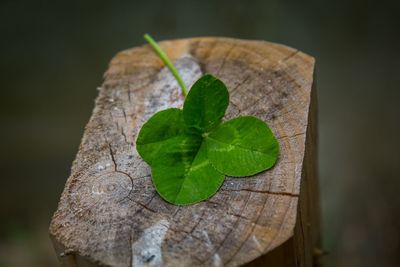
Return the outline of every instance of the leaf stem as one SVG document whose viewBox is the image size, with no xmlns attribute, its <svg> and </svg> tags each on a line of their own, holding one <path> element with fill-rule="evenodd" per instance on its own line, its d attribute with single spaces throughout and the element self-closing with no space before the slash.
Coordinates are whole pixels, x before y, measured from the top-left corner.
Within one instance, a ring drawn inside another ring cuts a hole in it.
<svg viewBox="0 0 400 267">
<path fill-rule="evenodd" d="M 157 43 L 149 34 L 144 34 L 144 38 L 150 45 L 162 60 L 172 73 L 182 90 L 183 95 L 187 97 L 188 91 L 188 90 L 186 86 L 174 65 L 172 63 L 169 58 L 166 54 Z"/>
</svg>

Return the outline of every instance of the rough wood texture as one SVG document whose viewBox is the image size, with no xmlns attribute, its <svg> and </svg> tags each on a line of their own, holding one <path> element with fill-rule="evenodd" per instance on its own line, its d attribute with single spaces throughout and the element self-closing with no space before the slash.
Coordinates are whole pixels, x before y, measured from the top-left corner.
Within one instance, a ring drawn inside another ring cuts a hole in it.
<svg viewBox="0 0 400 267">
<path fill-rule="evenodd" d="M 152 185 L 148 166 L 140 159 L 135 148 L 135 138 L 142 124 L 154 113 L 168 107 L 181 107 L 183 100 L 177 83 L 148 45 L 123 51 L 112 60 L 99 93 L 93 114 L 85 130 L 81 145 L 50 227 L 50 232 L 60 260 L 66 266 L 236 266 L 248 263 L 252 266 L 312 266 L 315 262 L 312 252 L 318 247 L 319 237 L 315 152 L 315 101 L 313 85 L 314 59 L 306 54 L 285 46 L 261 41 L 250 41 L 222 38 L 194 38 L 161 42 L 162 47 L 172 59 L 189 86 L 204 73 L 210 73 L 218 77 L 227 84 L 230 94 L 230 104 L 226 118 L 230 118 L 239 114 L 254 115 L 267 122 L 279 140 L 281 151 L 279 161 L 273 169 L 249 178 L 228 178 L 218 193 L 209 200 L 192 206 L 181 207 L 168 204 L 157 195 Z"/>
</svg>

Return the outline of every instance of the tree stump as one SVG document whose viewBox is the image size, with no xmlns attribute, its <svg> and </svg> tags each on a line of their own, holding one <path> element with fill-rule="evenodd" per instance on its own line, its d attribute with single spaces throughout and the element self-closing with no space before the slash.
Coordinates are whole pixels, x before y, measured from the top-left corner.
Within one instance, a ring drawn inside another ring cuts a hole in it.
<svg viewBox="0 0 400 267">
<path fill-rule="evenodd" d="M 152 184 L 149 167 L 139 156 L 135 147 L 136 137 L 143 123 L 156 112 L 169 107 L 182 107 L 183 99 L 181 91 L 171 73 L 148 45 L 119 52 L 111 62 L 95 104 L 93 114 L 87 126 L 69 177 L 50 226 L 50 234 L 60 261 L 65 266 L 238 266 L 246 264 L 250 266 L 312 266 L 316 264 L 315 255 L 319 245 L 318 203 L 318 191 L 316 171 L 316 102 L 313 78 L 315 59 L 299 51 L 282 45 L 261 41 L 251 41 L 223 38 L 193 38 L 160 42 L 161 46 L 171 58 L 189 87 L 204 73 L 210 73 L 222 80 L 228 87 L 230 94 L 230 103 L 225 120 L 238 115 L 254 115 L 268 123 L 280 143 L 280 158 L 273 169 L 248 178 L 227 178 L 219 192 L 210 199 L 191 206 L 175 206 L 165 202 L 157 194 Z"/>
</svg>

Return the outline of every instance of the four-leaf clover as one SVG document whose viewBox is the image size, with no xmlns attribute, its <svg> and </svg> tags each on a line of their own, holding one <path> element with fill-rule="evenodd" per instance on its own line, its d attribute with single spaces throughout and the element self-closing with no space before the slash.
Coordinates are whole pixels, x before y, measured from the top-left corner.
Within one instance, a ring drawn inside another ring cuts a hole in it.
<svg viewBox="0 0 400 267">
<path fill-rule="evenodd" d="M 186 98 L 182 109 L 172 108 L 161 111 L 153 115 L 143 126 L 138 136 L 136 143 L 137 150 L 140 155 L 151 167 L 153 182 L 158 193 L 168 202 L 179 205 L 193 204 L 206 199 L 215 194 L 223 183 L 225 175 L 236 177 L 250 176 L 270 168 L 275 164 L 279 153 L 279 144 L 267 124 L 258 118 L 251 116 L 240 116 L 225 122 L 222 119 L 229 104 L 229 93 L 223 82 L 211 75 L 204 75 L 193 85 Z"/>
</svg>

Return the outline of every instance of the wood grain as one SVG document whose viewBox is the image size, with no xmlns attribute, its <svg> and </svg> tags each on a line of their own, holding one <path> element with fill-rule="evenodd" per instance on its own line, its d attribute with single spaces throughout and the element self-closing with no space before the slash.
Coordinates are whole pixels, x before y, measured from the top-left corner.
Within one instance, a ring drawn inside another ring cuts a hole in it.
<svg viewBox="0 0 400 267">
<path fill-rule="evenodd" d="M 50 226 L 50 233 L 60 260 L 66 266 L 237 266 L 254 261 L 269 262 L 268 255 L 280 255 L 297 254 L 292 264 L 282 266 L 310 266 L 314 262 L 312 252 L 319 239 L 316 174 L 315 169 L 315 122 L 311 115 L 315 106 L 313 83 L 314 59 L 300 51 L 281 45 L 260 41 L 248 41 L 224 38 L 194 38 L 160 42 L 161 46 L 172 59 L 187 85 L 191 86 L 203 73 L 211 73 L 223 81 L 228 87 L 230 94 L 230 105 L 225 119 L 239 115 L 254 115 L 267 122 L 279 140 L 281 152 L 278 162 L 273 169 L 249 178 L 227 178 L 220 191 L 209 200 L 190 206 L 181 207 L 168 204 L 158 196 L 151 182 L 150 170 L 136 152 L 135 143 L 136 136 L 143 123 L 156 112 L 169 107 L 182 107 L 183 99 L 180 89 L 172 75 L 148 45 L 134 48 L 119 53 L 113 58 L 97 97 L 93 114 L 87 126 L 69 177 Z"/>
</svg>

